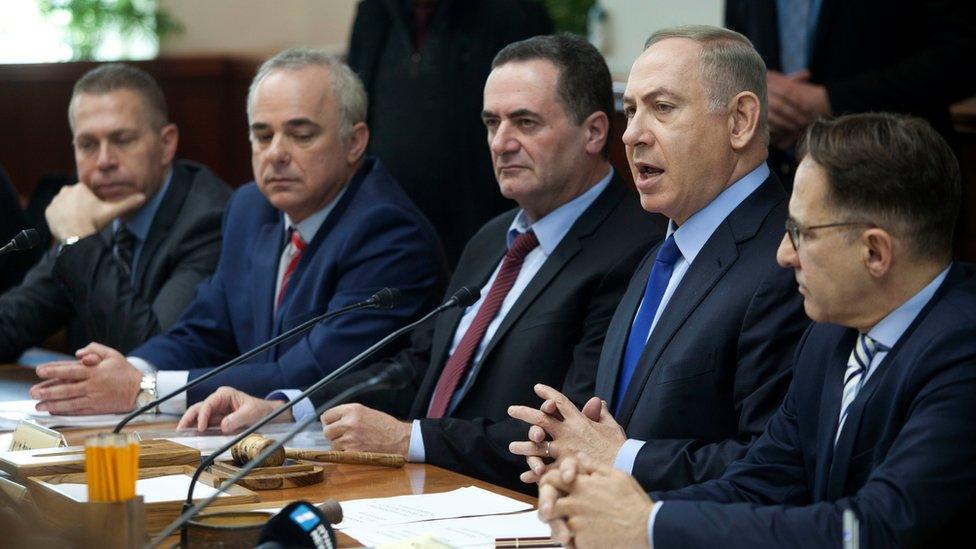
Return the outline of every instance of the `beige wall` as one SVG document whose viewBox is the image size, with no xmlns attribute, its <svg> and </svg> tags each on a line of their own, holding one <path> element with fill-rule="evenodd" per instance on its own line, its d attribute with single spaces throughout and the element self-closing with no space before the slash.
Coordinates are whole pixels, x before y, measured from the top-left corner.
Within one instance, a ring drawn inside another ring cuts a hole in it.
<svg viewBox="0 0 976 549">
<path fill-rule="evenodd" d="M 185 26 L 185 33 L 172 37 L 162 44 L 161 51 L 163 55 L 213 54 L 218 53 L 264 57 L 290 46 L 303 45 L 324 48 L 338 53 L 345 51 L 357 0 L 159 0 L 159 5 Z"/>
<path fill-rule="evenodd" d="M 631 65 L 642 50 L 643 43 L 652 32 L 664 27 L 682 24 L 699 24 L 722 25 L 724 16 L 724 0 L 600 0 L 607 13 L 606 30 L 607 41 L 604 51 L 610 69 L 616 80 L 625 80 Z"/>
</svg>

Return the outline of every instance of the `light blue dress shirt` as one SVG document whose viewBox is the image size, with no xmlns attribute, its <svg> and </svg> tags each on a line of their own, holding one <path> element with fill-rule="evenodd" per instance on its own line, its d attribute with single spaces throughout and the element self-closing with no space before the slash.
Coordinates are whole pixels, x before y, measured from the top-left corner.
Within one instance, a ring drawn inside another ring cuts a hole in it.
<svg viewBox="0 0 976 549">
<path fill-rule="evenodd" d="M 777 23 L 781 62 L 781 69 L 784 74 L 790 74 L 809 67 L 810 58 L 818 24 L 822 0 L 776 0 Z M 797 31 L 790 26 L 788 10 L 792 9 L 792 4 L 799 1 L 809 3 L 809 9 L 804 30 L 805 36 L 800 37 L 790 34 Z M 801 40 L 805 43 L 802 59 L 792 60 L 785 59 L 783 53 L 786 49 L 786 42 Z"/>
<path fill-rule="evenodd" d="M 934 295 L 945 279 L 952 264 L 949 265 L 922 289 L 912 297 L 887 315 L 873 327 L 869 331 L 867 335 L 884 346 L 886 350 L 875 352 L 861 386 L 866 382 L 884 360 L 890 349 L 894 347 L 905 332 Z M 648 520 L 647 530 L 649 546 L 653 549 L 653 529 L 656 516 L 665 502 L 655 502 Z"/>
<path fill-rule="evenodd" d="M 724 190 L 703 208 L 690 217 L 681 227 L 676 227 L 673 221 L 669 222 L 667 236 L 673 235 L 682 257 L 676 262 L 671 277 L 653 321 L 648 336 L 649 340 L 660 317 L 687 271 L 708 240 L 719 226 L 730 214 L 768 178 L 770 171 L 766 163 L 762 163 L 753 170 Z M 618 452 L 613 467 L 631 473 L 637 454 L 645 442 L 632 439 L 628 439 Z"/>
<path fill-rule="evenodd" d="M 124 222 L 127 230 L 135 237 L 136 241 L 133 248 L 132 263 L 130 271 L 130 282 L 135 285 L 136 277 L 136 268 L 153 222 L 164 197 L 169 188 L 172 177 L 172 168 L 167 173 L 163 186 L 128 220 Z M 112 221 L 112 229 L 114 234 L 123 222 L 117 218 Z"/>
</svg>

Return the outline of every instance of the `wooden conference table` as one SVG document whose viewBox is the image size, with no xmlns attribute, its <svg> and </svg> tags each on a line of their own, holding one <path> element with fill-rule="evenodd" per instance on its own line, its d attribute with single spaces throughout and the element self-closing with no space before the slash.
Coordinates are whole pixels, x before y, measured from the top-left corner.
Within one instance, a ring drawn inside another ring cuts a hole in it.
<svg viewBox="0 0 976 549">
<path fill-rule="evenodd" d="M 535 504 L 535 498 L 431 465 L 407 463 L 403 468 L 340 464 L 324 464 L 326 478 L 324 482 L 299 488 L 257 491 L 262 502 L 236 506 L 221 506 L 221 510 L 238 509 L 252 509 L 273 506 L 268 503 L 286 502 L 298 499 L 317 502 L 332 498 L 340 501 L 353 499 L 443 492 L 466 486 L 475 486 L 528 503 Z M 28 400 L 27 389 L 38 380 L 32 369 L 16 364 L 0 364 L 0 400 Z M 87 435 L 108 429 L 62 429 L 70 445 L 81 444 Z M 138 424 L 125 430 L 154 430 L 171 428 L 175 425 L 171 422 L 160 424 Z M 355 541 L 339 533 L 340 547 L 359 547 Z"/>
</svg>

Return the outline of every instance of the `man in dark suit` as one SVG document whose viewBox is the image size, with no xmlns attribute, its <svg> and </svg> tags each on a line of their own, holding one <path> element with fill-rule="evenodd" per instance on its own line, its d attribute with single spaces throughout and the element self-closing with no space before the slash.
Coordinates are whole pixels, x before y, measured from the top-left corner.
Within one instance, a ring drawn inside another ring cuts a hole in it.
<svg viewBox="0 0 976 549">
<path fill-rule="evenodd" d="M 4 245 L 21 231 L 31 227 L 20 202 L 20 196 L 3 167 L 0 164 L 0 245 Z M 38 246 L 33 249 L 10 253 L 0 257 L 0 292 L 4 292 L 22 282 L 26 274 L 44 253 L 44 246 Z"/>
<path fill-rule="evenodd" d="M 393 452 L 508 486 L 517 486 L 521 462 L 506 449 L 528 426 L 506 416 L 509 404 L 536 402 L 531 383 L 538 380 L 561 387 L 578 404 L 592 393 L 597 359 L 609 319 L 639 258 L 662 236 L 661 223 L 641 209 L 607 162 L 609 122 L 613 107 L 610 74 L 600 54 L 580 37 L 538 37 L 510 45 L 498 54 L 484 91 L 483 116 L 500 191 L 521 206 L 489 222 L 469 242 L 448 288 L 448 296 L 462 286 L 480 287 L 482 299 L 470 307 L 441 315 L 436 322 L 415 332 L 411 347 L 392 358 L 416 371 L 417 391 L 402 391 L 412 400 L 407 423 L 389 414 L 393 395 L 334 408 L 323 414 L 326 435 L 337 449 Z M 232 402 L 238 397 L 227 390 L 186 415 L 180 425 L 206 427 L 212 417 L 232 430 L 271 410 L 277 403 L 249 402 L 246 408 Z M 389 365 L 381 361 L 360 374 L 365 377 Z M 335 385 L 318 403 L 343 389 Z M 353 374 L 346 384 L 362 378 Z M 538 242 L 522 244 L 530 236 Z"/>
<path fill-rule="evenodd" d="M 976 4 L 968 0 L 726 0 L 725 26 L 748 36 L 768 66 L 769 118 L 773 140 L 773 168 L 790 179 L 796 163 L 791 147 L 810 121 L 821 115 L 884 111 L 908 113 L 925 118 L 952 143 L 954 134 L 948 106 L 976 93 L 976 75 L 964 62 L 976 56 Z"/>
<path fill-rule="evenodd" d="M 580 411 L 551 387 L 540 385 L 536 392 L 545 400 L 541 409 L 513 407 L 511 415 L 533 424 L 528 440 L 512 444 L 512 451 L 528 457 L 530 468 L 522 479 L 534 483 L 545 469 L 544 458 L 562 458 L 584 451 L 601 462 L 633 473 L 647 489 L 674 488 L 717 476 L 758 437 L 789 387 L 792 350 L 807 325 L 792 276 L 775 265 L 774 254 L 786 216 L 786 195 L 766 165 L 765 70 L 762 61 L 745 38 L 723 28 L 691 26 L 655 32 L 631 70 L 623 104 L 630 121 L 623 137 L 644 209 L 665 214 L 671 221 L 665 243 L 650 252 L 639 266 L 611 321 L 600 359 L 595 395 Z"/>
<path fill-rule="evenodd" d="M 366 101 L 360 82 L 347 66 L 323 53 L 310 50 L 287 50 L 267 61 L 256 74 L 247 100 L 255 181 L 235 191 L 224 217 L 224 246 L 215 275 L 199 287 L 195 298 L 171 330 L 134 350 L 128 359 L 106 345 L 92 344 L 80 352 L 83 364 L 54 364 L 38 368 L 39 376 L 74 382 L 33 390 L 41 408 L 57 412 L 90 413 L 131 410 L 135 403 L 171 391 L 225 361 L 320 314 L 365 300 L 385 286 L 400 288 L 403 298 L 392 311 L 360 310 L 321 323 L 301 338 L 295 338 L 188 392 L 163 410 L 181 411 L 225 383 L 264 396 L 271 387 L 309 385 L 380 338 L 430 307 L 443 289 L 444 262 L 433 230 L 377 160 L 363 155 L 369 135 L 365 119 Z M 140 387 L 138 381 L 144 374 L 153 377 L 154 387 Z"/>
<path fill-rule="evenodd" d="M 65 327 L 72 351 L 97 340 L 127 352 L 169 327 L 192 299 L 195 286 L 214 271 L 220 251 L 220 215 L 231 191 L 208 169 L 193 162 L 173 161 L 178 139 L 178 127 L 168 122 L 165 100 L 156 82 L 142 70 L 123 64 L 107 64 L 89 71 L 76 83 L 68 111 L 80 183 L 63 187 L 44 213 L 57 244 L 27 275 L 21 284 L 0 295 L 0 360 L 13 361 L 24 350 Z"/>
<path fill-rule="evenodd" d="M 480 117 L 482 91 L 495 54 L 511 42 L 553 32 L 545 7 L 535 0 L 361 0 L 351 30 L 347 61 L 362 79 L 369 98 L 368 122 L 372 134 L 368 152 L 381 157 L 416 205 L 428 217 L 443 241 L 450 266 L 455 266 L 465 245 L 484 223 L 515 205 L 496 192 L 490 159 L 484 148 L 484 132 Z"/>
<path fill-rule="evenodd" d="M 802 156 L 791 201 L 787 231 L 777 253 L 780 264 L 794 269 L 806 311 L 815 321 L 798 345 L 792 385 L 782 405 L 744 459 L 730 465 L 721 478 L 679 490 L 647 495 L 626 475 L 587 463 L 582 477 L 572 459 L 544 479 L 540 503 L 562 539 L 574 534 L 577 546 L 652 546 L 656 548 L 720 545 L 738 547 L 880 547 L 956 545 L 970 531 L 976 495 L 976 269 L 951 262 L 953 228 L 961 196 L 958 164 L 945 141 L 922 119 L 886 114 L 871 114 L 814 122 L 799 149 Z M 617 507 L 605 512 L 597 508 L 611 496 Z"/>
</svg>

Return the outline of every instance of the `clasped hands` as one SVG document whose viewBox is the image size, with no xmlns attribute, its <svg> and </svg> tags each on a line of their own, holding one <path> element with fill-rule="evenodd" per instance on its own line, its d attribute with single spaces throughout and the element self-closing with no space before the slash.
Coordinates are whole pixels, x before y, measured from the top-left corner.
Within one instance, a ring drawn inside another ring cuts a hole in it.
<svg viewBox="0 0 976 549">
<path fill-rule="evenodd" d="M 96 343 L 92 343 L 76 352 L 77 360 L 57 361 L 40 365 L 35 372 L 43 381 L 30 388 L 30 397 L 39 400 L 36 410 L 63 415 L 82 415 L 129 412 L 133 410 L 143 375 L 119 352 L 109 347 Z"/>
<path fill-rule="evenodd" d="M 523 406 L 511 406 L 508 413 L 511 417 L 530 423 L 527 441 L 512 442 L 509 448 L 512 453 L 525 456 L 529 467 L 520 477 L 523 482 L 540 484 L 540 517 L 551 525 L 554 538 L 569 546 L 590 547 L 618 546 L 639 547 L 646 544 L 646 522 L 651 506 L 650 500 L 630 475 L 613 469 L 612 465 L 626 438 L 625 432 L 610 414 L 605 401 L 593 396 L 580 410 L 564 395 L 557 390 L 544 384 L 536 384 L 534 390 L 543 401 L 539 409 Z M 612 491 L 606 488 L 612 483 Z"/>
<path fill-rule="evenodd" d="M 794 145 L 800 135 L 813 120 L 820 116 L 830 114 L 832 110 L 825 87 L 810 82 L 810 72 L 806 70 L 785 74 L 770 70 L 767 74 L 768 104 L 768 120 L 772 144 L 779 149 L 785 149 Z"/>
</svg>

